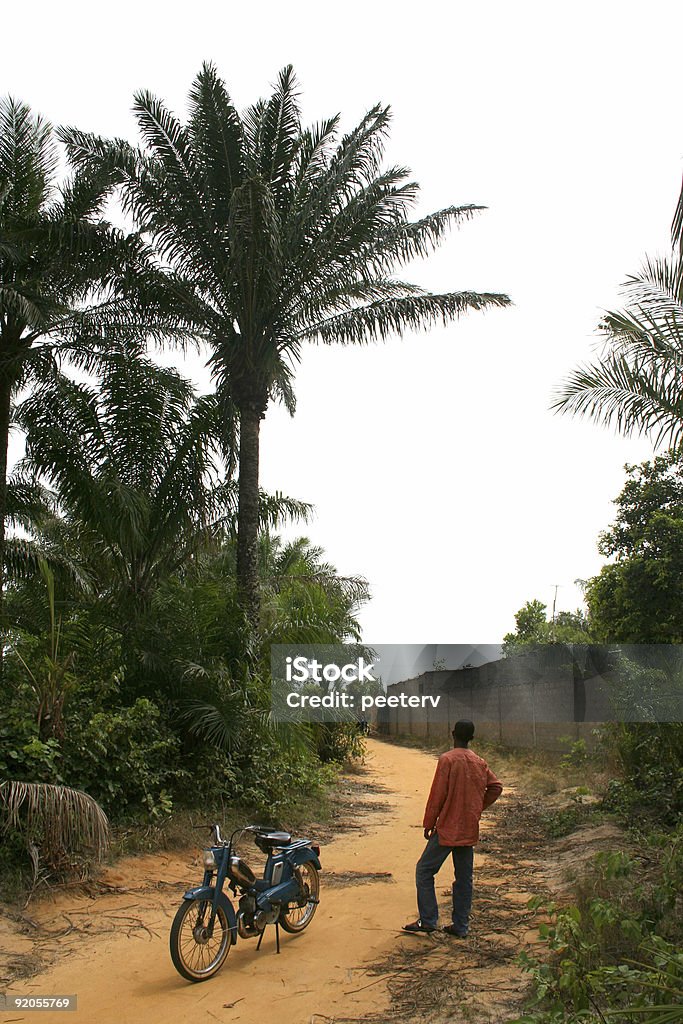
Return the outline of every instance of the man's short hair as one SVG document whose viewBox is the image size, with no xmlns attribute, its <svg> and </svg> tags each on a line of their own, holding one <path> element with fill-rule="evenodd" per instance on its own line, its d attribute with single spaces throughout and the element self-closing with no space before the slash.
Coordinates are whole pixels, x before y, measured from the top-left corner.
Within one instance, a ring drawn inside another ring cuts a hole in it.
<svg viewBox="0 0 683 1024">
<path fill-rule="evenodd" d="M 454 738 L 462 742 L 468 742 L 473 738 L 475 730 L 474 724 L 470 721 L 466 720 L 461 720 L 455 723 L 452 733 Z"/>
</svg>

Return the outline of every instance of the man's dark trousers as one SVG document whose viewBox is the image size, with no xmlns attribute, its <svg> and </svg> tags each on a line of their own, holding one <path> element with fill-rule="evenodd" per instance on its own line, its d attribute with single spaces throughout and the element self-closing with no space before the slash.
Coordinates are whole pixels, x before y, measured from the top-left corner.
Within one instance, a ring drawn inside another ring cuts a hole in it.
<svg viewBox="0 0 683 1024">
<path fill-rule="evenodd" d="M 455 881 L 452 887 L 453 908 L 452 913 L 452 922 L 456 931 L 463 936 L 467 934 L 472 900 L 473 882 L 473 846 L 440 846 L 436 831 L 428 841 L 427 845 L 416 866 L 416 880 L 419 917 L 422 924 L 427 927 L 436 928 L 438 919 L 438 907 L 435 892 L 434 877 L 448 856 L 452 855 L 455 872 Z"/>
</svg>

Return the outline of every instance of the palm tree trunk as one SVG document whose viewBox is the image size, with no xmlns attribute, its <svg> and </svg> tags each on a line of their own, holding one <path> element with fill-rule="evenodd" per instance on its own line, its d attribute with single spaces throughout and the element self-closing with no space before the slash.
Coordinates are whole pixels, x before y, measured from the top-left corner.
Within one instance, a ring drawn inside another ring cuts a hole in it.
<svg viewBox="0 0 683 1024">
<path fill-rule="evenodd" d="M 238 591 L 241 603 L 248 620 L 255 629 L 258 625 L 260 605 L 259 594 L 258 551 L 259 509 L 259 445 L 260 423 L 263 413 L 256 403 L 246 402 L 240 410 L 239 482 L 238 499 L 237 578 Z"/>
<path fill-rule="evenodd" d="M 4 640 L 4 634 L 5 554 L 7 484 L 8 448 L 10 425 L 10 417 L 12 386 L 12 381 L 10 377 L 3 374 L 0 378 L 0 672 L 2 667 Z"/>
</svg>

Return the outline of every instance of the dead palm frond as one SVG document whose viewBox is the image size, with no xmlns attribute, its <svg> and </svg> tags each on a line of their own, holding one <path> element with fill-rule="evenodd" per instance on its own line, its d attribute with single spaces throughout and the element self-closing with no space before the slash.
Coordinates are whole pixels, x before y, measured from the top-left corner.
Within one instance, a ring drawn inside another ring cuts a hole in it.
<svg viewBox="0 0 683 1024">
<path fill-rule="evenodd" d="M 66 855 L 85 854 L 99 861 L 106 854 L 109 844 L 109 824 L 105 813 L 94 799 L 84 792 L 63 785 L 9 780 L 0 783 L 0 822 L 3 828 L 19 832 L 29 845 L 37 845 L 44 860 L 52 864 L 58 864 Z"/>
</svg>

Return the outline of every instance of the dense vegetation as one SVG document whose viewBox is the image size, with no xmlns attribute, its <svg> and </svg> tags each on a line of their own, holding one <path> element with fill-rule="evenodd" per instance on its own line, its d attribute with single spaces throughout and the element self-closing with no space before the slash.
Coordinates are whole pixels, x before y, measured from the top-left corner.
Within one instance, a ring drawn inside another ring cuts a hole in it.
<svg viewBox="0 0 683 1024">
<path fill-rule="evenodd" d="M 309 518 L 309 505 L 259 489 L 259 424 L 273 399 L 295 411 L 294 373 L 308 342 L 355 344 L 457 318 L 467 310 L 508 305 L 506 295 L 459 291 L 435 295 L 396 276 L 397 269 L 437 247 L 450 227 L 475 215 L 480 206 L 449 207 L 411 222 L 408 215 L 420 192 L 405 168 L 383 166 L 391 111 L 378 105 L 342 137 L 337 116 L 307 128 L 301 121 L 293 69 L 282 71 L 272 95 L 239 113 L 213 67 L 205 64 L 191 87 L 185 124 L 146 91 L 134 98 L 141 146 L 64 129 L 57 133 L 25 105 L 9 98 L 0 104 L 0 755 L 0 817 L 5 826 L 4 865 L 29 851 L 61 871 L 70 865 L 65 836 L 92 834 L 92 804 L 60 784 L 93 796 L 114 821 L 163 819 L 177 806 L 243 806 L 272 820 L 283 817 L 291 800 L 316 791 L 330 777 L 325 765 L 353 753 L 359 740 L 347 725 L 276 728 L 269 717 L 269 653 L 272 642 L 332 643 L 359 639 L 358 610 L 369 595 L 364 578 L 342 576 L 304 536 L 286 543 L 276 533 L 281 524 Z M 214 391 L 202 396 L 174 370 L 161 369 L 150 356 L 151 345 L 173 343 L 208 352 Z M 25 456 L 8 476 L 8 439 L 17 427 L 25 438 Z M 69 833 L 57 819 L 63 804 L 83 827 Z M 105 209 L 129 226 L 124 231 L 105 220 Z M 68 158 L 68 178 L 57 175 L 63 154 Z"/>
<path fill-rule="evenodd" d="M 104 358 L 92 385 L 79 384 L 59 373 L 16 408 L 17 421 L 27 432 L 27 452 L 10 485 L 12 508 L 31 535 L 10 542 L 12 580 L 6 594 L 6 614 L 10 623 L 0 686 L 0 778 L 70 785 L 93 795 L 114 820 L 164 817 L 177 804 L 244 804 L 277 819 L 286 800 L 303 789 L 314 791 L 322 779 L 321 760 L 346 756 L 356 740 L 350 732 L 332 739 L 321 729 L 283 737 L 269 724 L 268 644 L 282 639 L 336 641 L 358 637 L 356 611 L 368 593 L 363 579 L 344 579 L 304 537 L 285 545 L 271 531 L 283 517 L 306 517 L 307 507 L 279 496 L 261 495 L 262 525 L 259 553 L 263 630 L 254 637 L 239 605 L 235 566 L 235 487 L 221 478 L 211 425 L 216 413 L 213 396 L 198 399 L 179 376 L 129 352 Z"/>
</svg>

